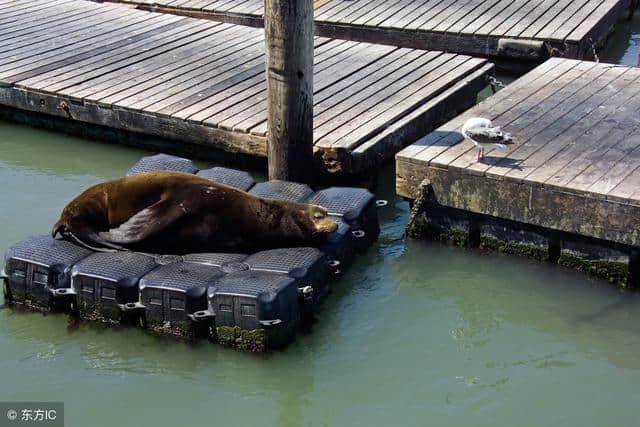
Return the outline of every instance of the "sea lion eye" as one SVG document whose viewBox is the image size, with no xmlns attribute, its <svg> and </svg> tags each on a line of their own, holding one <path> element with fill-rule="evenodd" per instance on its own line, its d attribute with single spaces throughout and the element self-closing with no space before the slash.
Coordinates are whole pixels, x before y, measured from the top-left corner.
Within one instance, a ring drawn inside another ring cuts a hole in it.
<svg viewBox="0 0 640 427">
<path fill-rule="evenodd" d="M 314 218 L 317 219 L 321 219 L 325 217 L 325 214 L 321 212 L 315 212 L 314 214 Z"/>
</svg>

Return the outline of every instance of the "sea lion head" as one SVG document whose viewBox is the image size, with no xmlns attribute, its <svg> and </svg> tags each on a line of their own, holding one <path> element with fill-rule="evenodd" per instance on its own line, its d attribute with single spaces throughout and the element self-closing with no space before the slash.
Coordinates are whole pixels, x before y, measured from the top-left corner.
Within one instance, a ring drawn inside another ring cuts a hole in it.
<svg viewBox="0 0 640 427">
<path fill-rule="evenodd" d="M 330 218 L 326 209 L 320 206 L 308 204 L 277 202 L 286 207 L 280 220 L 279 229 L 282 238 L 302 242 L 323 241 L 331 233 L 337 230 L 338 226 L 336 222 Z"/>
<path fill-rule="evenodd" d="M 316 205 L 307 205 L 307 213 L 312 219 L 314 230 L 314 236 L 320 236 L 325 237 L 327 235 L 336 231 L 338 227 L 337 223 L 329 217 L 328 211 L 324 208 L 320 206 Z"/>
</svg>

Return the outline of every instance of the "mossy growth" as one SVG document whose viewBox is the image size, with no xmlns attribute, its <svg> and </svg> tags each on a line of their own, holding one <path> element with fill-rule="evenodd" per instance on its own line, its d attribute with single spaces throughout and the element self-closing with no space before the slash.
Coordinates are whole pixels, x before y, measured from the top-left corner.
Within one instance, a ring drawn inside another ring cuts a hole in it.
<svg viewBox="0 0 640 427">
<path fill-rule="evenodd" d="M 90 321 L 114 324 L 120 322 L 121 314 L 119 308 L 98 304 L 93 304 L 87 303 L 80 298 L 78 301 L 78 313 L 81 319 Z"/>
<path fill-rule="evenodd" d="M 480 249 L 488 250 L 511 255 L 516 255 L 535 259 L 541 261 L 545 261 L 549 259 L 548 247 L 512 241 L 505 241 L 487 236 L 480 236 Z"/>
<path fill-rule="evenodd" d="M 416 219 L 408 224 L 406 231 L 408 236 L 418 239 L 432 240 L 463 247 L 468 246 L 469 235 L 467 231 L 452 229 L 448 229 L 424 220 L 425 219 Z"/>
<path fill-rule="evenodd" d="M 216 329 L 217 339 L 220 344 L 236 348 L 240 350 L 254 352 L 265 352 L 267 349 L 267 335 L 264 329 L 243 330 L 239 327 L 221 326 L 217 326 Z"/>
<path fill-rule="evenodd" d="M 629 271 L 628 264 L 619 262 L 598 260 L 588 260 L 572 253 L 562 252 L 557 264 L 570 268 L 576 269 L 589 274 L 593 276 L 607 281 L 612 284 L 623 288 L 628 286 L 629 282 Z"/>
<path fill-rule="evenodd" d="M 160 336 L 168 336 L 183 339 L 189 341 L 194 338 L 190 321 L 174 321 L 167 322 L 148 321 L 146 327 L 151 333 Z"/>
</svg>

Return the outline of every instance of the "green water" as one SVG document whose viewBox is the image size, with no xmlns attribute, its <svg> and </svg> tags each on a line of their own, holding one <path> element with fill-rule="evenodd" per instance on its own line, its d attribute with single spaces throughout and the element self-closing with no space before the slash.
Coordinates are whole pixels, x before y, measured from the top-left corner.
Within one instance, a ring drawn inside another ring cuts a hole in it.
<svg viewBox="0 0 640 427">
<path fill-rule="evenodd" d="M 392 202 L 380 212 L 382 227 L 380 239 L 334 287 L 311 334 L 301 336 L 285 351 L 266 356 L 249 355 L 208 344 L 193 346 L 154 338 L 138 330 L 111 330 L 84 326 L 77 330 L 68 330 L 66 316 L 27 314 L 0 308 L 0 401 L 41 400 L 65 401 L 67 426 L 390 426 L 639 426 L 638 405 L 640 398 L 640 296 L 622 292 L 575 272 L 514 257 L 491 256 L 424 242 L 400 240 L 408 213 L 407 204 L 393 197 L 393 171 L 390 167 L 382 171 L 377 195 Z M 0 250 L 30 234 L 47 232 L 64 204 L 88 185 L 122 175 L 145 151 L 103 144 L 0 122 L 0 219 Z M 608 48 L 601 58 L 632 65 L 637 59 L 638 18 L 613 39 L 618 49 Z"/>
</svg>

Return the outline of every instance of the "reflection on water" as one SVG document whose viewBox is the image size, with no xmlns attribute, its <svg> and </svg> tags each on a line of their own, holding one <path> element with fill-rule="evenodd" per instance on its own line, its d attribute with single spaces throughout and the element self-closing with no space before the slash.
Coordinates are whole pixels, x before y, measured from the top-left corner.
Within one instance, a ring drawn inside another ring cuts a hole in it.
<svg viewBox="0 0 640 427">
<path fill-rule="evenodd" d="M 638 426 L 636 403 L 640 397 L 638 359 L 640 352 L 640 296 L 621 292 L 576 272 L 518 258 L 483 254 L 430 243 L 401 239 L 409 205 L 394 196 L 393 169 L 388 167 L 380 173 L 378 196 L 391 202 L 381 212 L 382 232 L 379 240 L 337 284 L 321 309 L 312 333 L 301 336 L 285 351 L 265 356 L 248 355 L 205 343 L 193 346 L 151 336 L 137 329 L 116 330 L 85 325 L 69 329 L 66 316 L 32 314 L 0 309 L 0 400 L 64 400 L 69 426 L 154 425 L 367 426 L 388 425 L 479 426 Z M 120 176 L 145 152 L 120 146 L 102 144 L 0 122 L 0 184 L 2 188 L 0 250 L 29 235 L 46 232 L 64 205 L 76 194 L 93 183 Z M 608 52 L 611 60 L 625 62 L 639 51 L 631 41 L 624 50 Z M 637 37 L 637 16 L 626 37 Z"/>
<path fill-rule="evenodd" d="M 616 31 L 611 36 L 602 52 L 599 54 L 600 60 L 604 62 L 622 64 L 630 66 L 640 66 L 640 14 L 637 10 L 632 20 L 619 23 L 616 27 Z"/>
</svg>

